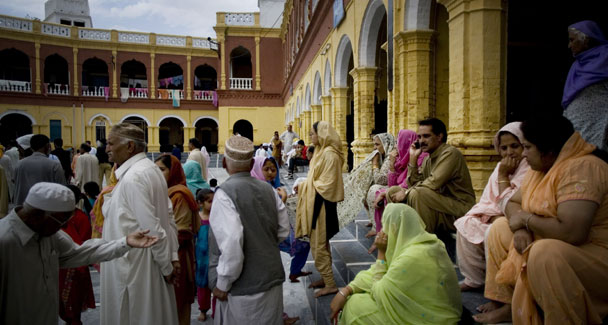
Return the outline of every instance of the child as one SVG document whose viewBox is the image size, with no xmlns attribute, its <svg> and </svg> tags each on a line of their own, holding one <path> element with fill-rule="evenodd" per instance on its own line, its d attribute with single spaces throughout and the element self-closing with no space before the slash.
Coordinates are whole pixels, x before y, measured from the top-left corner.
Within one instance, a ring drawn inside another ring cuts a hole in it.
<svg viewBox="0 0 608 325">
<path fill-rule="evenodd" d="M 209 261 L 208 236 L 210 224 L 209 223 L 209 217 L 214 194 L 213 190 L 207 189 L 200 189 L 197 193 L 197 202 L 200 208 L 199 215 L 201 219 L 201 224 L 195 246 L 196 268 L 197 299 L 199 306 L 200 314 L 197 319 L 200 321 L 205 321 L 207 317 L 206 313 L 210 308 L 211 302 L 210 304 L 211 291 L 208 287 L 208 271 Z"/>
<path fill-rule="evenodd" d="M 216 191 L 215 190 L 217 186 L 217 179 L 214 178 L 209 181 L 209 184 L 212 191 Z"/>
<path fill-rule="evenodd" d="M 84 202 L 84 211 L 90 219 L 90 213 L 100 192 L 100 190 L 99 186 L 96 182 L 92 181 L 84 184 L 83 188 L 86 196 Z"/>
</svg>

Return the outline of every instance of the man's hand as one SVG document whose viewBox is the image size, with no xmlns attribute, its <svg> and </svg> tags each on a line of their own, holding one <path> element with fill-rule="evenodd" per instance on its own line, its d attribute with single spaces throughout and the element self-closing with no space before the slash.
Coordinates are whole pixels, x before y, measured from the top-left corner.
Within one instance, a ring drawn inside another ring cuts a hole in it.
<svg viewBox="0 0 608 325">
<path fill-rule="evenodd" d="M 146 248 L 151 246 L 158 242 L 158 237 L 154 236 L 150 236 L 146 235 L 150 230 L 143 230 L 141 231 L 137 231 L 130 234 L 126 237 L 127 246 L 128 244 L 130 247 L 139 248 Z"/>
<path fill-rule="evenodd" d="M 401 188 L 400 190 L 392 194 L 391 198 L 392 202 L 396 203 L 405 201 L 406 195 L 405 189 Z"/>
<path fill-rule="evenodd" d="M 222 301 L 226 301 L 227 299 L 227 292 L 221 290 L 216 287 L 213 290 L 213 296 Z"/>
<path fill-rule="evenodd" d="M 166 276 L 164 276 L 165 281 L 170 284 L 176 285 L 177 283 L 177 279 L 181 271 L 181 267 L 179 261 L 172 261 L 173 269 L 172 273 Z"/>
<path fill-rule="evenodd" d="M 525 249 L 533 242 L 533 236 L 530 232 L 525 229 L 520 229 L 516 231 L 515 230 L 513 239 L 514 247 L 519 254 L 522 254 Z"/>
<path fill-rule="evenodd" d="M 422 152 L 422 149 L 420 148 L 416 148 L 415 143 L 416 142 L 413 142 L 410 147 L 409 150 L 410 155 L 409 164 L 413 165 L 417 165 L 417 161 Z"/>
</svg>

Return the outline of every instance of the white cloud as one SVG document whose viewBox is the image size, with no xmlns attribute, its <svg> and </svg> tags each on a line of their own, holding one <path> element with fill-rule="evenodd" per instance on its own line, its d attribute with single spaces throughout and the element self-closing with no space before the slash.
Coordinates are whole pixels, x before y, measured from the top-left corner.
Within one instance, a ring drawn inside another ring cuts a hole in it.
<svg viewBox="0 0 608 325">
<path fill-rule="evenodd" d="M 257 7 L 257 0 L 178 0 L 89 0 L 89 5 L 94 28 L 153 32 L 161 34 L 187 35 L 205 37 L 209 36 L 216 37 L 213 27 L 216 23 L 216 12 L 251 12 L 260 11 Z M 27 14 L 44 20 L 44 0 L 10 0 L 5 3 L 0 4 L 0 14 L 23 17 Z"/>
</svg>

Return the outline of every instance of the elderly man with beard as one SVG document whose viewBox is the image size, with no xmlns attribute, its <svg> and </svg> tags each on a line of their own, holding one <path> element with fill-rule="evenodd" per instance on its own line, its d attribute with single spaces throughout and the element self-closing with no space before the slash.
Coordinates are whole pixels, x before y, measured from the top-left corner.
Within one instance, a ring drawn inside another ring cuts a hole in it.
<svg viewBox="0 0 608 325">
<path fill-rule="evenodd" d="M 69 221 L 73 214 L 75 206 L 74 193 L 68 188 L 57 183 L 40 182 L 31 187 L 23 205 L 17 207 L 6 217 L 0 220 L 0 324 L 57 324 L 59 308 L 59 268 L 70 268 L 110 260 L 135 251 L 130 251 L 131 247 L 145 248 L 156 244 L 157 238 L 145 235 L 148 231 L 138 230 L 111 241 L 91 239 L 78 246 L 65 232 L 58 232 L 62 226 Z"/>
<path fill-rule="evenodd" d="M 104 219 L 102 238 L 106 240 L 121 238 L 125 234 L 142 229 L 149 229 L 152 236 L 158 237 L 158 244 L 152 247 L 130 252 L 121 258 L 101 264 L 101 324 L 178 324 L 178 319 L 174 289 L 172 283 L 179 269 L 177 231 L 172 212 L 166 181 L 160 170 L 145 154 L 146 145 L 143 131 L 136 126 L 126 123 L 114 125 L 109 134 L 106 149 L 110 160 L 118 166 L 115 172 L 118 182 L 111 192 L 104 195 L 104 202 L 102 208 Z"/>
</svg>

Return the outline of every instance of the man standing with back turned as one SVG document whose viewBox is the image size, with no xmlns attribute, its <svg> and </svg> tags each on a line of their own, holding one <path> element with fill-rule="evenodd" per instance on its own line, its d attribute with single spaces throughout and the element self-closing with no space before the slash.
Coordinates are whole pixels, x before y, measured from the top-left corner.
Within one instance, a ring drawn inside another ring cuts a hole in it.
<svg viewBox="0 0 608 325">
<path fill-rule="evenodd" d="M 105 194 L 102 210 L 105 217 L 102 238 L 108 241 L 117 239 L 137 230 L 150 229 L 150 235 L 160 239 L 157 244 L 149 248 L 129 251 L 125 256 L 101 264 L 101 324 L 115 325 L 122 324 L 178 324 L 178 319 L 174 289 L 172 283 L 179 270 L 177 232 L 168 195 L 168 188 L 162 172 L 145 154 L 146 145 L 143 132 L 139 127 L 126 123 L 114 125 L 108 137 L 107 152 L 110 160 L 117 164 L 115 174 L 118 181 L 112 192 Z"/>
<path fill-rule="evenodd" d="M 254 146 L 250 140 L 241 136 L 233 136 L 226 141 L 223 164 L 230 176 L 216 191 L 210 215 L 211 228 L 210 239 L 210 261 L 218 260 L 216 255 L 217 247 L 220 253 L 217 265 L 210 263 L 210 276 L 217 274 L 217 282 L 212 294 L 219 300 L 216 306 L 214 324 L 248 324 L 253 323 L 282 325 L 283 298 L 282 287 L 285 276 L 278 247 L 278 243 L 289 235 L 289 223 L 286 208 L 277 193 L 268 183 L 252 178 L 250 172 L 253 165 Z"/>
</svg>

